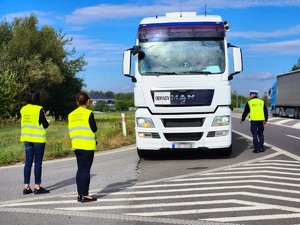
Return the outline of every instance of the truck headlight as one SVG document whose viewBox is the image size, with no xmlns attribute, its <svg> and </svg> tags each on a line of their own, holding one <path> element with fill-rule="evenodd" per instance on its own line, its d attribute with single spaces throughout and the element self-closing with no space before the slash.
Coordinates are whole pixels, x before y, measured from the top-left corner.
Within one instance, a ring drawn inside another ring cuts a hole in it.
<svg viewBox="0 0 300 225">
<path fill-rule="evenodd" d="M 136 121 L 138 127 L 149 128 L 155 128 L 155 126 L 151 118 L 143 117 L 138 117 L 137 116 Z"/>
<path fill-rule="evenodd" d="M 230 123 L 230 116 L 216 116 L 213 121 L 212 123 L 212 127 L 221 126 L 229 125 Z"/>
</svg>

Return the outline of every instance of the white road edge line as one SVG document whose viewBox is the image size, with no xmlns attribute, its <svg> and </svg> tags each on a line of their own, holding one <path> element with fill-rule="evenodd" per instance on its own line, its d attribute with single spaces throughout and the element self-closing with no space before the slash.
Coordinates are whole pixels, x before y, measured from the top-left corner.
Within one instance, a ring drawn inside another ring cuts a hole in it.
<svg viewBox="0 0 300 225">
<path fill-rule="evenodd" d="M 265 147 L 266 146 L 272 149 L 277 152 L 285 155 L 290 157 L 291 158 L 296 159 L 294 160 L 300 161 L 300 156 L 294 155 L 296 154 L 291 153 L 279 148 L 267 143 L 265 143 Z M 247 139 L 252 140 L 252 137 L 249 136 L 244 134 L 237 131 L 232 131 L 235 133 L 246 138 Z"/>
<path fill-rule="evenodd" d="M 95 158 L 100 156 L 112 154 L 119 153 L 125 151 L 133 150 L 135 147 L 135 143 L 134 145 L 130 145 L 128 146 L 122 147 L 112 150 L 99 151 L 95 152 Z M 43 165 L 47 164 L 51 164 L 59 162 L 69 161 L 74 160 L 75 156 L 74 154 L 74 156 L 66 158 L 43 161 Z M 0 171 L 2 169 L 6 169 L 14 167 L 24 167 L 24 165 L 23 163 L 19 163 L 14 165 L 4 166 L 0 167 Z"/>
<path fill-rule="evenodd" d="M 300 137 L 298 137 L 291 135 L 287 135 L 285 136 L 289 137 L 300 140 Z"/>
</svg>

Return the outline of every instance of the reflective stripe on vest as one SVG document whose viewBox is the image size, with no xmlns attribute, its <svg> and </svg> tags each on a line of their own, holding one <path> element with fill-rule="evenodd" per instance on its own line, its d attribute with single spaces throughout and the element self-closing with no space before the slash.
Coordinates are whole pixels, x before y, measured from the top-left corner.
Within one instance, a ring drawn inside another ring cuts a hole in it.
<svg viewBox="0 0 300 225">
<path fill-rule="evenodd" d="M 78 107 L 77 109 L 72 112 L 68 115 L 68 122 L 69 134 L 71 139 L 72 145 L 72 149 L 93 150 L 97 149 L 96 148 L 96 144 L 95 135 L 91 129 L 89 123 L 89 117 L 92 111 L 82 107 Z"/>
<path fill-rule="evenodd" d="M 41 143 L 45 143 L 46 141 L 46 131 L 41 124 L 40 126 L 39 123 L 39 119 L 40 111 L 42 107 L 37 105 L 27 104 L 26 106 L 22 107 L 20 111 L 21 115 L 21 134 L 20 141 L 24 142 L 25 141 L 30 142 Z"/>
<path fill-rule="evenodd" d="M 263 121 L 265 120 L 264 113 L 264 101 L 258 98 L 255 98 L 248 101 L 248 102 L 250 109 L 250 117 L 251 121 Z"/>
</svg>

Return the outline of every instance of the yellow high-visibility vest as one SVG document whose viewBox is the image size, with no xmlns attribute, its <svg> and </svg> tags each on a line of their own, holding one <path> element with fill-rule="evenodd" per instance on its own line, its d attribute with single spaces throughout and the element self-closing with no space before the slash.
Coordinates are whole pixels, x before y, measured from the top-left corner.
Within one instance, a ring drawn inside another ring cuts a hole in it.
<svg viewBox="0 0 300 225">
<path fill-rule="evenodd" d="M 249 114 L 251 121 L 263 121 L 265 120 L 264 113 L 264 101 L 258 98 L 255 98 L 248 101 L 248 102 L 250 109 L 250 114 Z"/>
<path fill-rule="evenodd" d="M 96 142 L 95 135 L 91 129 L 89 123 L 89 117 L 92 111 L 83 107 L 78 107 L 77 109 L 71 112 L 68 116 L 68 124 L 69 134 L 71 139 L 72 147 L 73 150 L 77 149 L 86 150 L 95 150 L 96 148 Z"/>
<path fill-rule="evenodd" d="M 21 142 L 28 141 L 26 142 L 45 143 L 46 141 L 46 131 L 43 127 L 43 126 L 39 124 L 39 119 L 40 111 L 42 108 L 42 106 L 28 104 L 24 106 L 23 106 L 20 111 L 21 115 L 21 135 L 20 140 Z"/>
</svg>

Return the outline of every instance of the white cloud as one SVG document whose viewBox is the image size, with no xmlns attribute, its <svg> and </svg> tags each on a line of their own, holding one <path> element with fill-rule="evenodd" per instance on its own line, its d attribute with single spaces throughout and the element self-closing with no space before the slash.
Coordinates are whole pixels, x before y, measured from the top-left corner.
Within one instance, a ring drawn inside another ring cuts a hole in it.
<svg viewBox="0 0 300 225">
<path fill-rule="evenodd" d="M 86 51 L 86 50 L 98 52 L 101 51 L 110 51 L 112 50 L 114 51 L 125 48 L 124 47 L 124 45 L 118 44 L 106 44 L 101 42 L 101 40 L 97 39 L 91 39 L 87 36 L 83 35 L 68 35 L 67 38 L 73 37 L 73 42 L 76 46 L 76 49 Z"/>
<path fill-rule="evenodd" d="M 300 43 L 300 39 L 295 39 L 297 40 L 292 40 L 279 42 L 275 42 L 259 44 L 254 44 L 246 46 L 246 48 L 244 48 L 245 51 L 249 53 L 254 53 L 262 55 L 271 54 L 277 54 L 281 56 L 284 55 L 294 55 L 299 56 Z"/>
<path fill-rule="evenodd" d="M 258 74 L 248 75 L 241 74 L 237 77 L 239 77 L 239 79 L 246 80 L 273 80 L 274 78 L 274 77 L 271 73 L 267 72 L 262 72 Z"/>
<path fill-rule="evenodd" d="M 48 19 L 49 15 L 53 15 L 52 14 L 51 12 L 47 13 L 41 11 L 37 11 L 33 10 L 31 11 L 27 11 L 12 13 L 4 15 L 2 19 L 4 19 L 9 22 L 11 22 L 16 18 L 24 17 L 28 17 L 32 14 L 35 14 L 38 19 L 39 24 L 42 25 L 54 25 L 55 23 L 55 21 L 51 19 Z"/>
<path fill-rule="evenodd" d="M 298 26 L 291 27 L 284 29 L 280 29 L 270 32 L 259 32 L 255 31 L 239 32 L 232 32 L 228 33 L 228 37 L 233 38 L 240 38 L 242 37 L 248 39 L 262 40 L 268 38 L 273 38 L 284 37 L 294 35 L 299 35 L 300 31 L 300 25 L 296 25 Z"/>
<path fill-rule="evenodd" d="M 165 0 L 163 1 L 155 1 L 151 3 L 148 2 L 144 4 L 136 3 L 118 5 L 116 4 L 101 4 L 94 6 L 86 7 L 75 10 L 72 14 L 66 16 L 66 22 L 72 24 L 82 24 L 100 21 L 108 19 L 120 19 L 142 17 L 149 16 L 162 15 L 166 12 L 179 11 L 203 11 L 206 4 L 208 10 L 215 8 L 242 8 L 264 6 L 276 6 L 280 7 L 285 6 L 300 6 L 300 0 L 288 0 L 290 1 L 282 0 L 243 0 L 245 1 L 237 0 L 231 0 L 229 4 L 227 0 L 191 0 L 178 2 L 173 0 Z"/>
<path fill-rule="evenodd" d="M 288 0 L 290 1 L 282 0 L 230 0 L 230 2 L 227 0 L 210 0 L 206 1 L 200 1 L 208 5 L 208 8 L 245 8 L 252 7 L 271 6 L 276 6 L 280 7 L 287 6 L 300 6 L 300 0 Z M 200 2 L 198 1 L 194 1 L 198 3 Z"/>
<path fill-rule="evenodd" d="M 66 22 L 73 24 L 82 24 L 94 22 L 109 19 L 114 19 L 112 20 L 120 19 L 124 19 L 136 17 L 155 16 L 154 12 L 157 14 L 161 14 L 171 10 L 172 12 L 172 6 L 168 5 L 147 5 L 131 4 L 115 5 L 102 4 L 95 6 L 87 7 L 75 10 L 72 14 L 66 17 Z"/>
<path fill-rule="evenodd" d="M 104 43 L 97 39 L 91 39 L 88 37 L 84 35 L 68 35 L 67 38 L 73 37 L 73 41 L 72 42 L 75 47 L 76 45 L 76 50 L 78 54 L 84 53 L 85 57 L 85 59 L 88 63 L 89 66 L 101 65 L 106 64 L 104 65 L 113 64 L 120 64 L 121 59 L 122 61 L 122 57 L 123 51 L 129 46 L 127 46 L 120 44 L 116 44 Z"/>
</svg>

